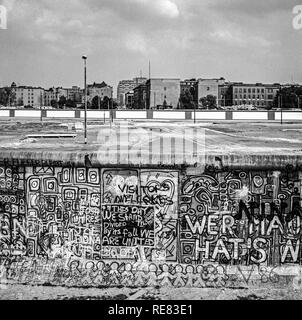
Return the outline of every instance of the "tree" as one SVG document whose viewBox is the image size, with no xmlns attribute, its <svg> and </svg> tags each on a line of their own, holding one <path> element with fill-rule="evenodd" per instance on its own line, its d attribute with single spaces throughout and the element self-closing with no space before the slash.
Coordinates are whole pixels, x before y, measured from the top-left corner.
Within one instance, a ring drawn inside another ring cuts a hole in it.
<svg viewBox="0 0 302 320">
<path fill-rule="evenodd" d="M 97 96 L 96 96 L 92 99 L 91 104 L 91 109 L 100 109 L 101 107 L 102 102 L 101 97 Z"/>
<path fill-rule="evenodd" d="M 180 108 L 183 109 L 193 109 L 195 108 L 194 97 L 194 88 L 190 88 L 190 90 L 186 89 L 184 93 L 181 93 L 179 101 L 180 103 Z"/>
<path fill-rule="evenodd" d="M 56 108 L 57 110 L 58 106 L 58 102 L 55 100 L 51 100 L 51 102 L 50 103 L 52 108 Z"/>
<path fill-rule="evenodd" d="M 58 104 L 59 108 L 63 109 L 63 108 L 66 104 L 67 99 L 66 98 L 65 96 L 61 96 L 59 99 L 59 100 Z"/>
<path fill-rule="evenodd" d="M 0 105 L 2 105 L 7 106 L 12 104 L 13 101 L 14 103 L 15 97 L 15 92 L 12 88 L 8 87 L 5 87 L 0 89 Z"/>
<path fill-rule="evenodd" d="M 278 92 L 274 99 L 273 106 L 274 107 L 279 109 L 282 105 L 282 109 L 286 109 L 295 108 L 301 109 L 302 107 L 302 86 L 294 85 L 289 87 L 283 88 Z"/>
<path fill-rule="evenodd" d="M 66 102 L 65 106 L 67 107 L 65 108 L 76 108 L 76 102 L 72 101 L 74 100 L 68 99 Z"/>
<path fill-rule="evenodd" d="M 200 107 L 203 109 L 215 109 L 217 108 L 216 97 L 212 95 L 207 95 L 206 97 L 202 97 L 199 101 L 200 103 Z"/>
</svg>

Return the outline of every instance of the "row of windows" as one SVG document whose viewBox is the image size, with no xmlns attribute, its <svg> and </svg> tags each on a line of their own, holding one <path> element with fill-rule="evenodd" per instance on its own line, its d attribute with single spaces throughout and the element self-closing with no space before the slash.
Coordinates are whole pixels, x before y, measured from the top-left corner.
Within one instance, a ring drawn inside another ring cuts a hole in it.
<svg viewBox="0 0 302 320">
<path fill-rule="evenodd" d="M 264 93 L 265 91 L 265 89 L 263 88 L 259 89 L 261 88 L 247 88 L 249 89 L 245 88 L 234 88 L 234 92 L 236 93 L 240 92 L 238 93 Z M 273 93 L 275 89 L 269 88 L 267 90 L 268 93 Z"/>
<path fill-rule="evenodd" d="M 265 96 L 263 95 L 256 95 L 258 96 L 254 95 L 234 95 L 234 99 L 265 99 Z"/>
<path fill-rule="evenodd" d="M 244 101 L 238 100 L 240 101 L 234 101 L 234 105 L 238 105 L 251 104 L 259 106 L 264 106 L 267 104 L 263 101 Z"/>
<path fill-rule="evenodd" d="M 236 95 L 235 93 L 234 98 L 235 99 L 265 99 L 265 96 L 263 95 L 244 95 L 246 94 L 242 95 Z M 267 95 L 267 99 L 269 100 L 273 100 L 274 98 L 274 96 L 272 95 Z"/>
</svg>

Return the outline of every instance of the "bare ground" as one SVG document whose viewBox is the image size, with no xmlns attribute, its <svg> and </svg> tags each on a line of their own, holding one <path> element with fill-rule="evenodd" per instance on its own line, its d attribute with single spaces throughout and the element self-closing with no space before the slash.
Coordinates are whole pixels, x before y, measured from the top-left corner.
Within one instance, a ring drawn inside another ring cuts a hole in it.
<svg viewBox="0 0 302 320">
<path fill-rule="evenodd" d="M 263 288 L 253 289 L 199 288 L 136 288 L 76 288 L 56 287 L 40 286 L 18 285 L 9 285 L 5 288 L 0 289 L 0 300 L 302 300 L 302 290 L 282 289 Z"/>
</svg>

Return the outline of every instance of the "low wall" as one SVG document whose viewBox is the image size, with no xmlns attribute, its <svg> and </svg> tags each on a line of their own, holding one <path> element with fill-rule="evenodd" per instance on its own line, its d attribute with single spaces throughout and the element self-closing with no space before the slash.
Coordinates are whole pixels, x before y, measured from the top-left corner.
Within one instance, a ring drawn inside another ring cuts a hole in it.
<svg viewBox="0 0 302 320">
<path fill-rule="evenodd" d="M 216 110 L 212 111 L 208 110 L 202 111 L 196 111 L 194 116 L 194 110 L 112 110 L 87 110 L 87 118 L 92 120 L 103 119 L 107 120 L 111 118 L 119 120 L 180 120 L 178 121 L 188 120 L 193 121 L 195 116 L 196 121 L 209 120 L 223 121 L 228 120 L 244 121 L 248 120 L 261 121 L 281 121 L 281 117 L 285 121 L 302 121 L 302 111 L 283 111 L 281 115 L 281 111 L 224 111 Z M 2 109 L 0 111 L 0 119 L 15 118 L 40 118 L 42 112 L 42 117 L 48 119 L 84 119 L 84 110 L 40 110 L 8 109 L 10 110 Z"/>
<path fill-rule="evenodd" d="M 2 280 L 6 282 L 76 286 L 153 286 L 157 285 L 199 287 L 223 286 L 236 287 L 265 284 L 274 286 L 288 285 L 301 288 L 301 192 L 302 170 L 294 167 L 273 170 L 220 168 L 206 167 L 202 173 L 192 172 L 192 168 L 176 167 L 172 169 L 131 167 L 126 168 L 110 167 L 87 167 L 52 164 L 20 165 L 14 164 L 0 165 L 0 263 Z"/>
</svg>

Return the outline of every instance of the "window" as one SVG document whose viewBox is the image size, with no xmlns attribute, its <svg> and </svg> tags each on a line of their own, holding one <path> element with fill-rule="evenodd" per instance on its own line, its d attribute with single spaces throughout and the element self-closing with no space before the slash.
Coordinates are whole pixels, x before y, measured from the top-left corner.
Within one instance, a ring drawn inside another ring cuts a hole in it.
<svg viewBox="0 0 302 320">
<path fill-rule="evenodd" d="M 248 92 L 246 91 L 248 90 L 244 89 L 244 93 Z"/>
<path fill-rule="evenodd" d="M 249 93 L 251 93 L 251 89 L 249 87 L 248 92 Z"/>
<path fill-rule="evenodd" d="M 210 87 L 207 87 L 207 91 L 210 91 Z"/>
<path fill-rule="evenodd" d="M 255 93 L 255 88 L 254 89 L 253 87 L 252 92 Z"/>
</svg>

